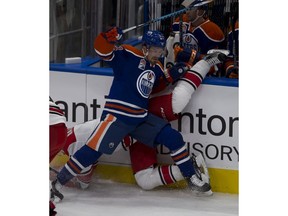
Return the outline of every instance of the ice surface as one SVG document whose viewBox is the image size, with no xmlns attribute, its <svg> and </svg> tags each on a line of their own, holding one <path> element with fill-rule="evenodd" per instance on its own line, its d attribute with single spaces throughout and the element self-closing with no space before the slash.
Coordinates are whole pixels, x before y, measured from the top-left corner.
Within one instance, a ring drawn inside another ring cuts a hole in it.
<svg viewBox="0 0 288 216">
<path fill-rule="evenodd" d="M 238 195 L 231 194 L 215 193 L 210 197 L 201 197 L 194 195 L 186 189 L 177 189 L 165 188 L 155 189 L 151 191 L 145 191 L 141 189 L 136 185 L 117 183 L 106 180 L 99 180 L 92 182 L 88 190 L 82 190 L 75 188 L 67 187 L 63 188 L 64 199 L 56 205 L 57 216 L 141 216 L 165 216 L 192 216 L 230 216 L 238 215 Z"/>
</svg>

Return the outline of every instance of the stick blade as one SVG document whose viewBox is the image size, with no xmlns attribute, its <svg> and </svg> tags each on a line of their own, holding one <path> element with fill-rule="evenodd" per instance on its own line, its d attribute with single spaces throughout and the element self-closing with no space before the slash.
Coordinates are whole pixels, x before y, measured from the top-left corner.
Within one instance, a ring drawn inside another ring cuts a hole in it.
<svg viewBox="0 0 288 216">
<path fill-rule="evenodd" d="M 186 8 L 192 7 L 196 7 L 204 5 L 209 3 L 213 1 L 214 0 L 184 0 L 181 5 L 182 5 Z"/>
<path fill-rule="evenodd" d="M 186 8 L 190 8 L 188 7 L 194 2 L 196 1 L 194 0 L 185 0 L 180 4 L 182 5 Z"/>
<path fill-rule="evenodd" d="M 209 3 L 213 1 L 214 0 L 202 0 L 204 1 L 198 0 L 200 1 L 194 2 L 194 7 L 198 7 Z"/>
</svg>

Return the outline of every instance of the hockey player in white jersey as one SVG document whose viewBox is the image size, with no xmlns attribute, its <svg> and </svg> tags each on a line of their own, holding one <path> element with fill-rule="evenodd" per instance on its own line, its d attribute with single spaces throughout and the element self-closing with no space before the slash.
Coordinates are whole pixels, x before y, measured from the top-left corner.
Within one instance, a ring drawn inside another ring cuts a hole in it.
<svg viewBox="0 0 288 216">
<path fill-rule="evenodd" d="M 64 144 L 65 146 L 67 136 L 65 135 L 67 134 L 66 119 L 64 114 L 60 108 L 54 102 L 50 96 L 49 99 L 49 161 L 50 163 L 62 148 L 63 150 Z M 49 203 L 49 207 L 50 215 L 52 216 L 56 215 L 57 212 L 55 210 L 55 204 L 50 199 Z"/>
<path fill-rule="evenodd" d="M 61 110 L 53 101 L 50 96 L 49 101 L 49 150 L 49 155 L 50 153 L 49 159 L 50 163 L 57 154 L 63 147 L 66 141 L 66 136 L 67 130 L 66 123 L 66 119 L 63 112 Z"/>
</svg>

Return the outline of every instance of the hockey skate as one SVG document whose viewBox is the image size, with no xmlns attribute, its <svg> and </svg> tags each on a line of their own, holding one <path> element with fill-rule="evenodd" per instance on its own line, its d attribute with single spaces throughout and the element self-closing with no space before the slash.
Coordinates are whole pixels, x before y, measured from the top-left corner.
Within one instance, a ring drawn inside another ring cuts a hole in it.
<svg viewBox="0 0 288 216">
<path fill-rule="evenodd" d="M 55 180 L 51 182 L 50 196 L 50 200 L 57 202 L 61 201 L 64 197 L 64 195 L 59 191 L 62 187 L 62 186 L 58 181 L 56 178 Z"/>
<path fill-rule="evenodd" d="M 213 66 L 221 63 L 225 61 L 227 58 L 226 52 L 225 52 L 221 50 L 213 50 L 213 52 L 210 52 L 210 54 L 208 50 L 209 55 L 208 53 L 203 59 L 204 60 L 211 66 Z"/>
<path fill-rule="evenodd" d="M 193 152 L 191 156 L 191 157 L 193 165 L 194 168 L 197 176 L 200 180 L 202 180 L 207 183 L 210 184 L 210 178 L 207 166 L 206 165 L 204 157 L 203 158 L 202 154 L 198 154 L 197 157 Z"/>
<path fill-rule="evenodd" d="M 205 161 L 202 155 L 200 153 L 196 158 L 196 155 L 192 153 L 192 157 L 191 155 L 193 165 L 195 170 L 196 175 L 195 173 L 190 179 L 187 179 L 188 185 L 191 189 L 193 191 L 198 195 L 209 196 L 211 196 L 213 193 L 211 189 L 210 183 L 210 179 L 207 167 L 206 166 Z"/>
<path fill-rule="evenodd" d="M 202 196 L 211 196 L 213 193 L 211 189 L 211 188 L 210 184 L 205 182 L 202 180 L 198 178 L 197 174 L 193 174 L 191 178 L 187 179 L 188 185 L 193 192 L 195 192 L 195 194 Z"/>
</svg>

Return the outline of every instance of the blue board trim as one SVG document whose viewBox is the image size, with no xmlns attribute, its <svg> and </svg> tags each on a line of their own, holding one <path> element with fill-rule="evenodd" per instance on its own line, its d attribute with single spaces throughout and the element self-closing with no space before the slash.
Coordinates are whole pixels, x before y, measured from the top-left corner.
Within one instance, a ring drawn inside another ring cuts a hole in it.
<svg viewBox="0 0 288 216">
<path fill-rule="evenodd" d="M 94 67 L 86 68 L 88 67 L 82 68 L 81 67 L 81 66 L 75 64 L 71 64 L 68 66 L 64 64 L 60 65 L 50 64 L 50 72 L 54 72 L 71 73 L 78 73 L 83 74 L 96 75 L 113 76 L 113 72 L 112 68 L 98 68 Z M 233 87 L 239 87 L 239 80 L 237 79 L 224 78 L 212 77 L 207 77 L 203 80 L 203 84 L 212 85 L 226 86 Z"/>
<path fill-rule="evenodd" d="M 80 63 L 73 64 L 57 63 L 50 63 L 50 71 L 53 72 L 61 72 L 78 73 L 83 74 L 96 75 L 113 76 L 113 72 L 112 68 L 108 68 L 92 67 L 91 65 L 96 64 L 94 63 L 98 63 L 102 60 L 98 57 L 93 58 L 89 57 L 85 57 L 87 58 L 82 58 L 82 62 Z M 224 78 L 212 77 L 207 77 L 203 80 L 203 84 L 212 85 L 226 86 L 233 87 L 239 87 L 239 80 L 237 79 Z M 133 46 L 135 46 L 142 42 L 137 38 L 132 38 L 127 40 L 124 42 Z"/>
</svg>

